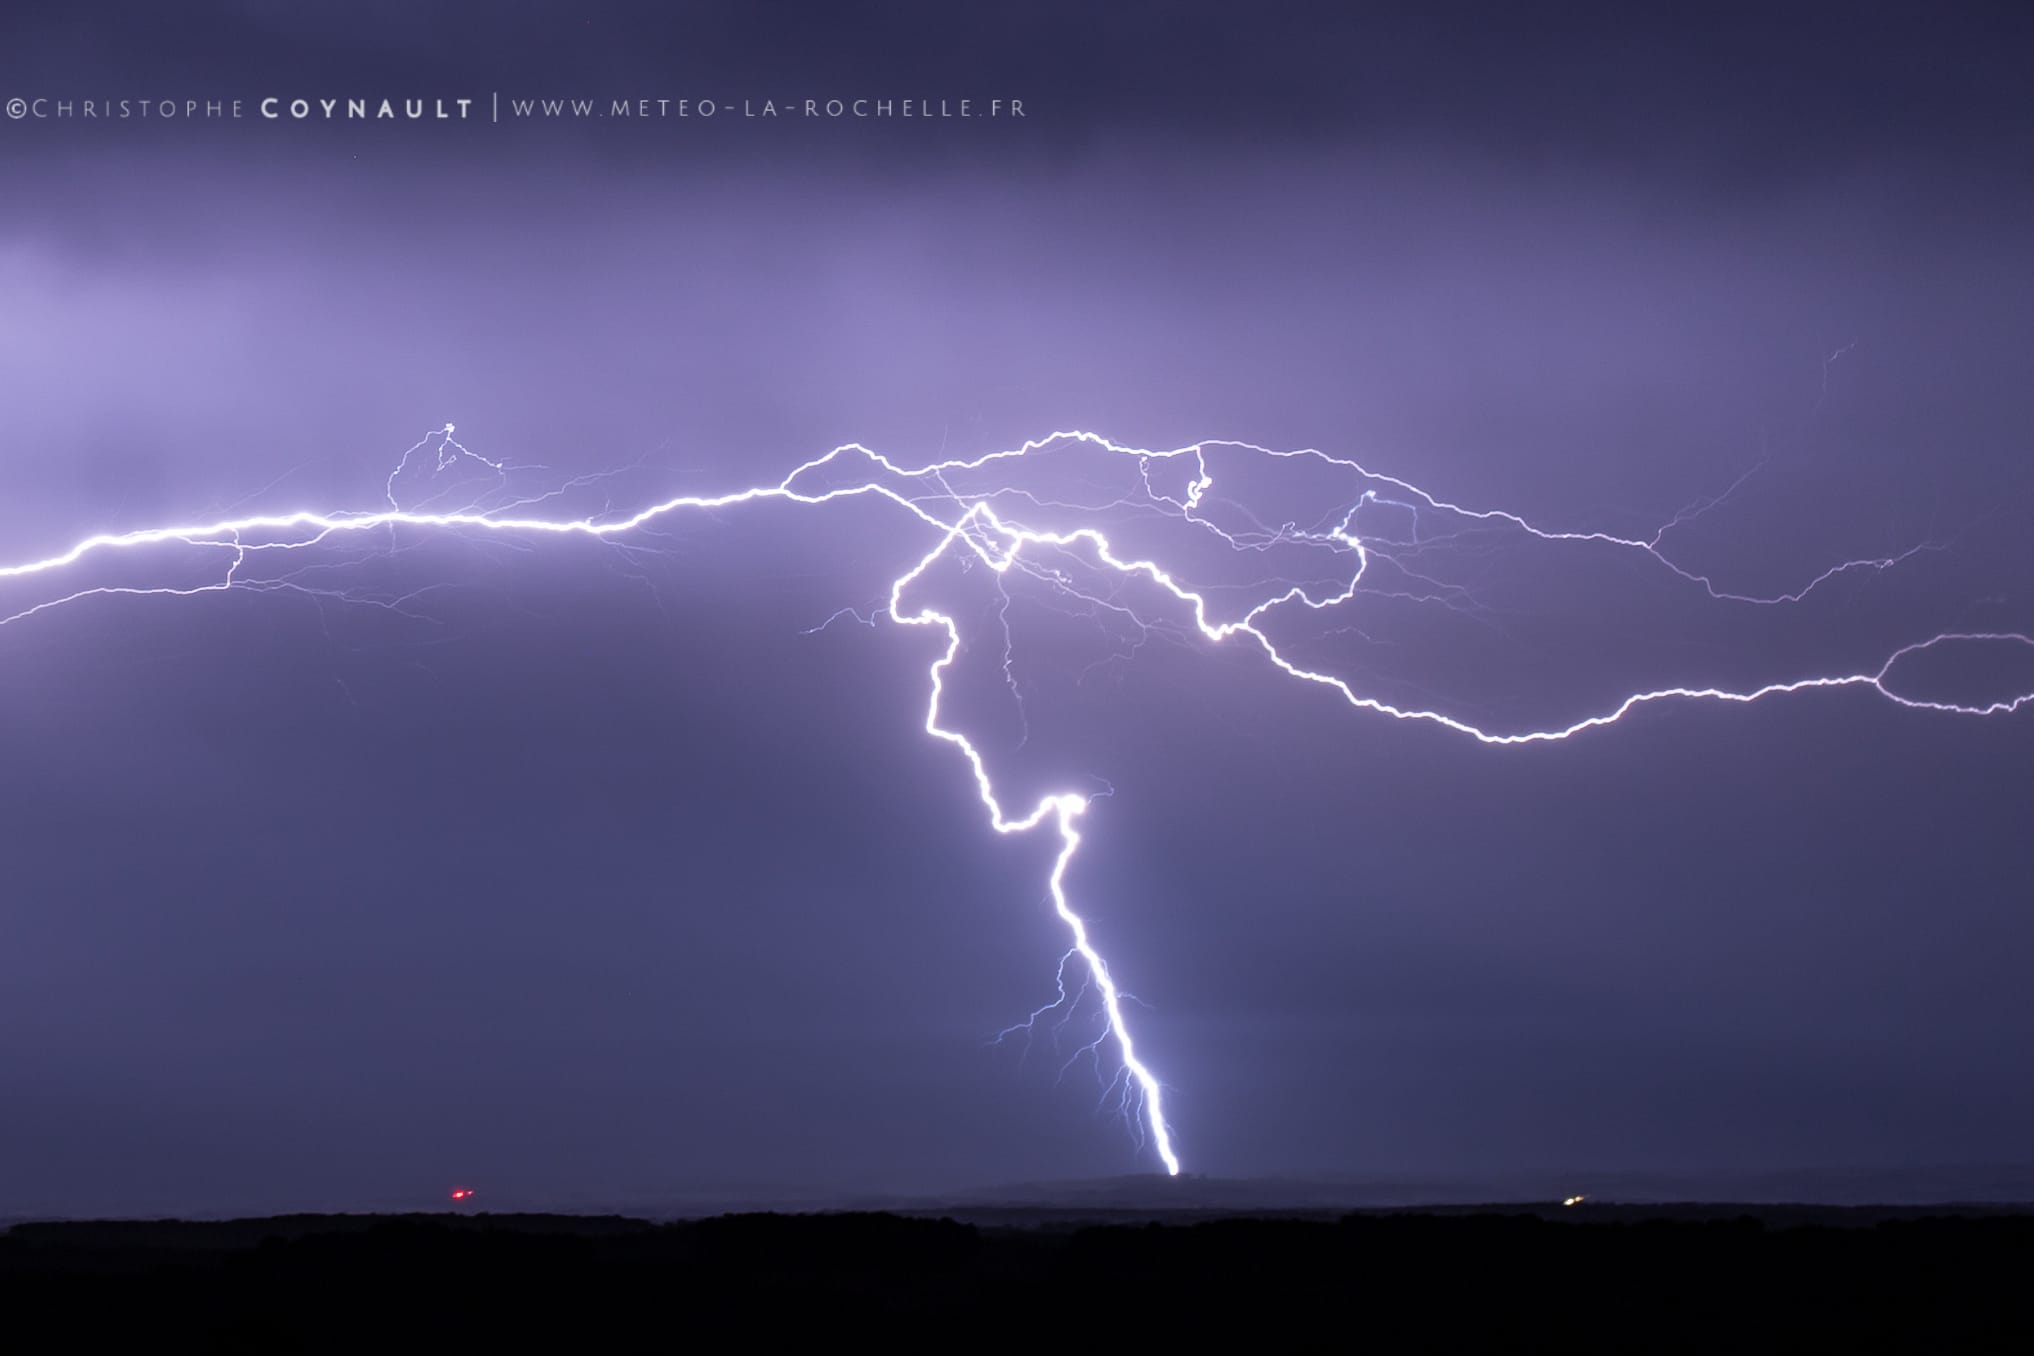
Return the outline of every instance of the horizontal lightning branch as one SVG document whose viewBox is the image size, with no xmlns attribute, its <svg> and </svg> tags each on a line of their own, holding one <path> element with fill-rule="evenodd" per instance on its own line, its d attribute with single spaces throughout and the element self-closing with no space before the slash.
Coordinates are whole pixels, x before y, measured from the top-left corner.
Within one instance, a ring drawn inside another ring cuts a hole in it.
<svg viewBox="0 0 2034 1356">
<path fill-rule="evenodd" d="M 1911 640 L 1874 665 L 1731 688 L 1707 685 L 1665 686 L 1632 692 L 1595 713 L 1536 729 L 1495 729 L 1439 708 L 1389 701 L 1294 658 L 1274 641 L 1269 623 L 1278 614 L 1327 613 L 1366 593 L 1461 606 L 1462 591 L 1410 568 L 1418 544 L 1357 530 L 1358 514 L 1385 508 L 1426 515 L 1451 525 L 1440 539 L 1497 532 L 1632 553 L 1712 599 L 1758 609 L 1798 603 L 1840 575 L 1890 570 L 1934 542 L 1889 557 L 1840 561 L 1795 588 L 1759 595 L 1722 589 L 1712 578 L 1674 563 L 1662 542 L 1738 488 L 1681 513 L 1650 536 L 1547 529 L 1503 510 L 1473 509 L 1316 450 L 1276 451 L 1246 443 L 1216 440 L 1158 452 L 1121 445 L 1088 431 L 1064 431 L 972 459 L 903 466 L 859 444 L 845 444 L 796 467 L 776 482 L 717 495 L 669 497 L 629 513 L 553 517 L 534 510 L 601 477 L 581 477 L 536 497 L 485 508 L 403 507 L 405 484 L 457 469 L 495 478 L 522 469 L 478 457 L 453 438 L 452 424 L 428 434 L 404 454 L 385 485 L 387 507 L 360 512 L 299 510 L 87 536 L 68 548 L 36 560 L 0 565 L 0 603 L 42 576 L 61 581 L 98 558 L 170 547 L 216 553 L 220 565 L 203 583 L 57 586 L 0 614 L 1 628 L 95 596 L 186 596 L 232 589 L 294 590 L 367 602 L 305 582 L 304 553 L 344 537 L 376 549 L 375 530 L 395 527 L 533 538 L 559 535 L 625 541 L 658 519 L 769 501 L 811 506 L 849 499 L 884 500 L 927 530 L 930 546 L 892 583 L 884 612 L 892 623 L 944 632 L 945 646 L 930 667 L 925 731 L 959 750 L 998 834 L 1021 834 L 1048 824 L 1060 844 L 1048 881 L 1051 904 L 1072 939 L 1061 973 L 1060 1000 L 1032 1016 L 1078 999 L 1067 995 L 1063 968 L 1078 956 L 1143 1129 L 1168 1174 L 1179 1172 L 1161 1083 L 1137 1053 L 1123 1008 L 1125 998 L 1065 888 L 1068 869 L 1082 841 L 1078 825 L 1092 797 L 1063 789 L 1016 813 L 999 798 L 983 751 L 941 717 L 950 670 L 963 649 L 963 627 L 952 613 L 904 600 L 933 564 L 958 549 L 1002 579 L 1012 571 L 1148 629 L 1154 622 L 1126 600 L 1129 585 L 1151 586 L 1210 643 L 1241 639 L 1257 649 L 1279 674 L 1337 693 L 1351 708 L 1407 721 L 1431 723 L 1492 746 L 1560 741 L 1617 722 L 1641 707 L 1672 701 L 1749 702 L 1820 689 L 1864 689 L 1905 708 L 1976 717 L 2001 716 L 2034 702 L 2034 690 L 1956 703 L 1896 691 L 1888 684 L 1901 661 L 1953 641 L 2034 650 L 2034 636 L 2013 631 L 1948 631 Z M 1184 572 L 1120 548 L 1092 521 L 1041 529 L 1023 520 L 1032 515 L 1162 515 L 1235 552 L 1313 551 L 1336 565 L 1330 585 L 1272 581 L 1263 597 L 1231 620 L 1217 620 L 1214 588 L 1188 586 Z M 1209 493 L 1216 488 L 1210 453 L 1270 466 L 1303 464 L 1347 481 L 1349 489 L 1313 528 L 1256 526 L 1248 530 L 1217 525 Z M 1077 451 L 1115 460 L 1135 470 L 1136 489 L 1097 505 L 1043 498 L 1014 482 L 1017 467 L 1047 454 Z M 1114 584 L 1106 596 L 1078 588 L 1062 565 L 1070 559 Z M 1366 584 L 1374 559 L 1389 560 L 1410 591 Z M 1185 470 L 1184 488 L 1163 492 L 1154 473 Z M 293 562 L 284 574 L 263 573 L 265 561 Z M 1007 595 L 1002 615 L 1009 681 Z"/>
</svg>

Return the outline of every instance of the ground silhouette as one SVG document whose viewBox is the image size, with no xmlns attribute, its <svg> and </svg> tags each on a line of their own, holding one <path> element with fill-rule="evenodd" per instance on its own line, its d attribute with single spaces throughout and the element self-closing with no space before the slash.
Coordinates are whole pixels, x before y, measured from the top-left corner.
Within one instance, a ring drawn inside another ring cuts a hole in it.
<svg viewBox="0 0 2034 1356">
<path fill-rule="evenodd" d="M 1088 1341 L 1098 1336 L 1259 1343 L 1311 1338 L 1381 1351 L 2034 1350 L 2034 1212 L 1589 1206 L 1579 1210 L 1504 1208 L 1295 1217 L 986 1224 L 875 1213 L 735 1215 L 667 1224 L 616 1216 L 494 1215 L 296 1216 L 217 1222 L 113 1221 L 22 1223 L 0 1238 L 0 1340 L 70 1350 L 324 1352 L 451 1347 L 462 1350 L 671 1350 L 731 1332 L 758 1343 L 796 1335 L 857 1336 L 896 1345 Z"/>
</svg>

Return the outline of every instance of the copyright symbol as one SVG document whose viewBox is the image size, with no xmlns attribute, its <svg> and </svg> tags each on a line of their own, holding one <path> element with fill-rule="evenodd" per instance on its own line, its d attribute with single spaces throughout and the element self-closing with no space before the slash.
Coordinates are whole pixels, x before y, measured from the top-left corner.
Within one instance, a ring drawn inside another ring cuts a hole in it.
<svg viewBox="0 0 2034 1356">
<path fill-rule="evenodd" d="M 26 116 L 28 109 L 27 101 L 20 97 L 15 97 L 8 100 L 6 106 L 7 117 L 18 120 Z"/>
</svg>

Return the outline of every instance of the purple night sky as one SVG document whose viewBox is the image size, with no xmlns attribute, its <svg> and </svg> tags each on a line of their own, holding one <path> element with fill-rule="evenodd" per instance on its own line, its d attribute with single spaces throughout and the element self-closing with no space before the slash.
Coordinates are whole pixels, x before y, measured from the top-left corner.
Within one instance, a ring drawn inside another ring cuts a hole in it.
<svg viewBox="0 0 2034 1356">
<path fill-rule="evenodd" d="M 1231 534 L 1331 527 L 1395 545 L 1348 605 L 1266 624 L 1284 650 L 1376 697 L 1505 733 L 1564 726 L 1663 685 L 1741 687 L 1862 670 L 1939 633 L 2034 634 L 2034 100 L 2023 77 L 2034 21 L 2008 9 L 1878 18 L 1849 6 L 1706 6 L 1675 21 L 1633 6 L 1363 6 L 1328 24 L 1302 6 L 838 4 L 793 23 L 762 4 L 240 4 L 13 4 L 0 24 L 0 98 L 47 102 L 0 124 L 0 572 L 107 534 L 293 510 L 374 512 L 405 449 L 450 421 L 471 453 L 516 467 L 509 493 L 476 462 L 412 467 L 401 507 L 453 510 L 561 491 L 529 511 L 567 517 L 766 485 L 850 441 L 914 468 L 1077 429 L 1158 451 L 1215 438 L 1324 453 L 1546 530 L 1646 538 L 1691 506 L 1661 552 L 1719 592 L 1771 598 L 1857 560 L 1794 604 L 1719 599 L 1640 550 L 1533 539 L 1312 463 L 1213 452 L 1207 517 Z M 0 624 L 0 1215 L 410 1206 L 470 1183 L 498 1207 L 837 1198 L 1157 1171 L 1106 1087 L 1114 1059 L 1066 1063 L 1093 1023 L 992 1043 L 1052 995 L 1066 936 L 1045 897 L 1056 839 L 992 834 L 963 759 L 923 731 L 936 634 L 859 622 L 939 538 L 890 503 L 868 499 L 682 512 L 606 541 L 395 525 L 289 554 L 297 588 L 87 597 Z M 1903 708 L 1867 687 L 1648 707 L 1565 741 L 1511 748 L 1357 709 L 1236 642 L 1205 643 L 1176 602 L 1073 551 L 1057 562 L 1089 599 L 945 559 L 919 590 L 962 624 L 948 707 L 1020 809 L 1054 788 L 1095 794 L 1067 885 L 1122 985 L 1187 1172 L 1214 1176 L 1531 1182 L 1630 1170 L 1700 1184 L 1752 1173 L 1902 1169 L 2024 1175 L 2033 1138 L 2034 709 L 1981 717 Z M 1135 459 L 1066 447 L 1009 467 L 1032 527 L 1099 526 L 1191 575 L 1229 614 L 1353 563 L 1285 544 L 1258 552 L 1137 506 Z M 216 584 L 217 550 L 127 551 L 0 585 L 0 618 L 80 589 Z M 2034 646 L 1961 644 L 1899 669 L 1904 697 L 1977 706 L 2034 691 Z M 745 118 L 741 105 L 806 99 L 1023 100 L 1023 118 Z M 465 120 L 265 120 L 268 98 L 474 99 Z M 713 118 L 514 118 L 509 100 L 716 99 Z M 57 101 L 243 100 L 242 117 L 84 118 Z"/>
</svg>

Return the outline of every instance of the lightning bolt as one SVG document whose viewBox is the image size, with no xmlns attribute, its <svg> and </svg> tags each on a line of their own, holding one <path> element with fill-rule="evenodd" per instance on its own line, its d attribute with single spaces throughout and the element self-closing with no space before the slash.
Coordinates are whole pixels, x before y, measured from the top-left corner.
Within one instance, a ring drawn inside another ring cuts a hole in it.
<svg viewBox="0 0 2034 1356">
<path fill-rule="evenodd" d="M 2034 652 L 2034 636 L 2018 631 L 1943 630 L 1894 647 L 1876 665 L 1739 686 L 1677 685 L 1641 689 L 1566 724 L 1511 729 L 1364 691 L 1346 677 L 1296 659 L 1272 635 L 1276 618 L 1332 613 L 1363 593 L 1478 614 L 1475 591 L 1419 567 L 1435 551 L 1472 548 L 1494 535 L 1628 553 L 1717 602 L 1762 609 L 1801 603 L 1842 576 L 1886 571 L 1945 543 L 1924 541 L 1894 555 L 1837 562 L 1790 589 L 1741 593 L 1669 556 L 1667 537 L 1731 497 L 1758 468 L 1644 536 L 1540 527 L 1515 513 L 1446 501 L 1407 481 L 1314 449 L 1280 450 L 1220 439 L 1161 451 L 1126 446 L 1085 430 L 1058 431 L 1007 450 L 907 467 L 854 442 L 798 465 L 779 481 L 716 495 L 675 496 L 629 511 L 550 516 L 535 510 L 614 474 L 576 477 L 529 496 L 511 488 L 529 470 L 471 453 L 445 424 L 411 446 L 384 482 L 385 507 L 360 512 L 297 510 L 86 536 L 59 553 L 0 567 L 0 586 L 31 589 L 41 578 L 62 581 L 103 559 L 181 549 L 218 562 L 196 582 L 62 584 L 0 616 L 1 628 L 100 596 L 184 597 L 229 590 L 290 591 L 415 614 L 421 592 L 386 599 L 316 583 L 305 554 L 343 538 L 393 543 L 396 529 L 492 535 L 513 540 L 572 535 L 623 544 L 661 518 L 775 501 L 814 507 L 852 498 L 886 501 L 929 533 L 929 547 L 895 578 L 880 609 L 842 608 L 813 631 L 844 617 L 932 630 L 945 644 L 929 667 L 925 732 L 962 756 L 994 832 L 1010 836 L 1044 830 L 1059 842 L 1046 885 L 1052 909 L 1071 940 L 1058 972 L 1058 997 L 1005 1035 L 1095 995 L 1103 1033 L 1083 1051 L 1113 1046 L 1125 1111 L 1171 1175 L 1181 1168 L 1164 1110 L 1164 1085 L 1139 1055 L 1124 1011 L 1124 994 L 1066 885 L 1093 795 L 1060 788 L 1014 810 L 1000 796 L 982 748 L 943 717 L 948 678 L 965 642 L 954 612 L 906 600 L 936 563 L 950 557 L 988 567 L 1001 592 L 1002 676 L 1022 715 L 1023 699 L 1011 662 L 1008 578 L 1014 573 L 1094 615 L 1119 617 L 1136 635 L 1132 648 L 1165 633 L 1252 645 L 1280 676 L 1332 692 L 1351 708 L 1378 716 L 1433 724 L 1491 746 L 1558 742 L 1619 721 L 1640 708 L 1670 702 L 1752 703 L 1787 694 L 1829 689 L 1865 689 L 1903 708 L 1974 717 L 2007 715 L 2034 701 L 2034 688 L 1968 703 L 1918 696 L 1892 686 L 1897 666 L 1934 648 L 1969 642 Z M 1298 551 L 1323 557 L 1335 567 L 1319 579 L 1296 582 L 1275 570 L 1248 585 L 1191 586 L 1185 565 L 1168 566 L 1117 544 L 1101 525 L 1032 526 L 1033 514 L 1172 520 L 1238 558 Z M 1217 458 L 1264 466 L 1305 465 L 1345 486 L 1312 526 L 1260 522 L 1239 500 L 1218 500 Z M 1019 469 L 1046 457 L 1079 452 L 1135 472 L 1134 483 L 1115 489 L 1087 477 L 1088 499 L 1043 495 L 1022 485 Z M 1224 621 L 1218 592 L 1258 588 L 1264 595 Z M 1358 530 L 1358 516 L 1386 513 L 1405 519 L 1405 534 Z M 1133 598 L 1138 586 L 1171 600 L 1165 616 L 1148 615 Z M 1168 492 L 1155 477 L 1182 469 L 1185 483 Z M 420 476 L 431 483 L 428 498 L 404 503 Z M 1070 994 L 1066 969 L 1077 961 L 1083 983 Z M 1370 580 L 1380 561 L 1392 569 L 1391 580 Z M 463 508 L 437 506 L 459 494 Z"/>
</svg>

